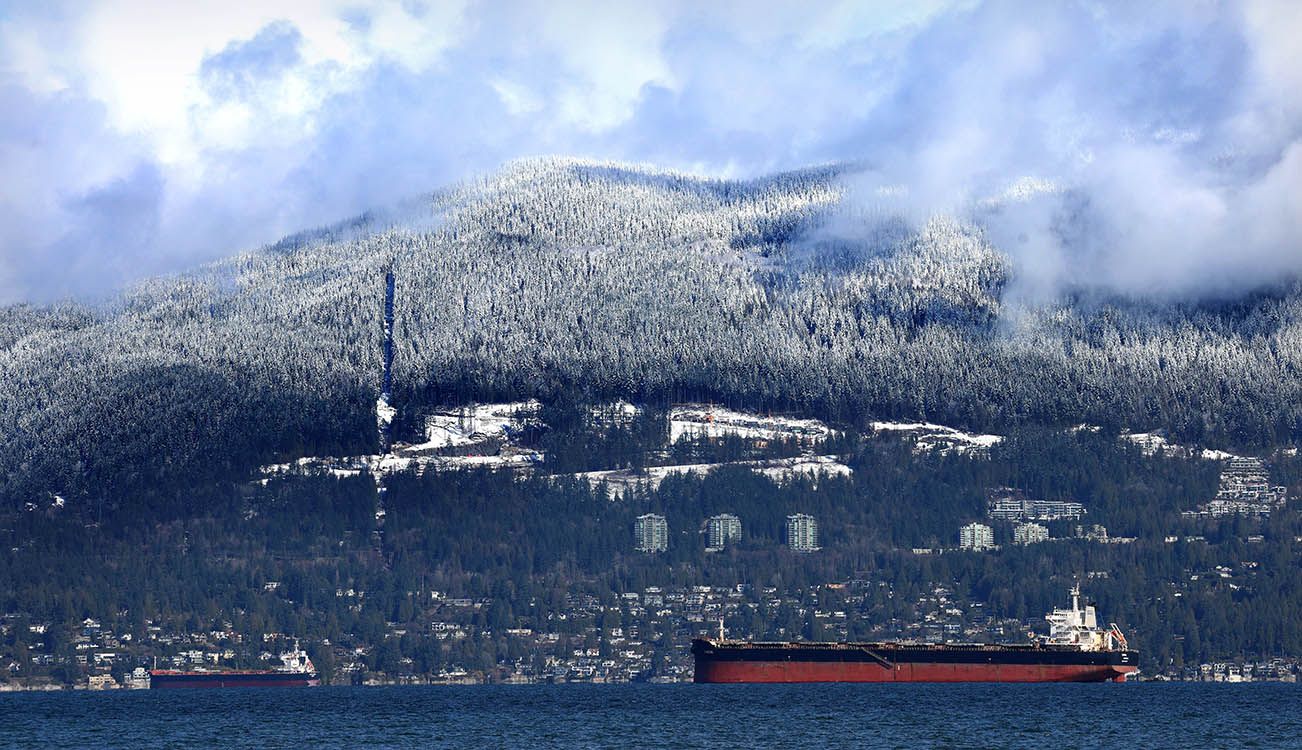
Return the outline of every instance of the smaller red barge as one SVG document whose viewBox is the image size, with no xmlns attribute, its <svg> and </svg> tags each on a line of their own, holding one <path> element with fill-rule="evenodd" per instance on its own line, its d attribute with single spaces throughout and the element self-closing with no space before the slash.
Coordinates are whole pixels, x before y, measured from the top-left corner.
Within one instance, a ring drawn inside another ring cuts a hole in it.
<svg viewBox="0 0 1302 750">
<path fill-rule="evenodd" d="M 1072 609 L 1056 609 L 1045 618 L 1051 627 L 1048 636 L 1028 644 L 1012 645 L 986 644 L 939 644 L 904 642 L 753 642 L 697 639 L 691 644 L 695 663 L 695 683 L 901 682 L 1121 682 L 1138 670 L 1138 652 L 1132 651 L 1115 623 L 1100 629 L 1093 605 L 1079 605 L 1079 588 L 1072 588 Z"/>
<path fill-rule="evenodd" d="M 296 646 L 293 650 L 281 654 L 282 666 L 271 670 L 198 670 L 188 671 L 155 669 L 150 671 L 150 689 L 224 688 L 237 687 L 317 687 L 321 681 L 308 655 Z"/>
</svg>

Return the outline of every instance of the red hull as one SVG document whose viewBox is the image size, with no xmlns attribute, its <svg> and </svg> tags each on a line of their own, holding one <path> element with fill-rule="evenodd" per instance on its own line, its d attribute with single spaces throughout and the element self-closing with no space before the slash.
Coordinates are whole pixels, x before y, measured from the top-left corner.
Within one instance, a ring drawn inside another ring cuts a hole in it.
<svg viewBox="0 0 1302 750">
<path fill-rule="evenodd" d="M 895 663 L 892 669 L 875 663 L 835 662 L 813 662 L 715 661 L 696 664 L 694 680 L 699 683 L 795 683 L 828 682 L 1080 682 L 1125 681 L 1126 676 L 1137 671 L 1134 666 L 993 664 L 985 663 Z"/>
<path fill-rule="evenodd" d="M 314 687 L 319 685 L 319 681 L 315 680 L 291 679 L 272 681 L 264 680 L 253 681 L 234 678 L 215 681 L 172 682 L 150 685 L 154 689 L 201 689 L 247 687 Z"/>
<path fill-rule="evenodd" d="M 302 673 L 271 671 L 214 671 L 186 672 L 171 670 L 154 670 L 150 672 L 152 689 L 198 689 L 252 687 L 314 687 L 320 684 L 319 675 L 315 672 Z"/>
</svg>

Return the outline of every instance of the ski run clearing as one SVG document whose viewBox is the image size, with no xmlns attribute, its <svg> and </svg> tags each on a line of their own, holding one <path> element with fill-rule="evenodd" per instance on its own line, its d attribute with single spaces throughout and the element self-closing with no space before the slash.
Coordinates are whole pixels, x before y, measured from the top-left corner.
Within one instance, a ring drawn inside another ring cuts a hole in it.
<svg viewBox="0 0 1302 750">
<path fill-rule="evenodd" d="M 378 478 L 394 473 L 477 469 L 538 470 L 544 465 L 545 454 L 517 443 L 524 430 L 547 427 L 540 420 L 541 404 L 536 400 L 474 405 L 439 410 L 426 418 L 424 443 L 396 444 L 388 454 L 344 457 L 312 457 L 261 467 L 261 483 L 277 475 L 309 474 L 350 477 L 368 473 Z M 819 420 L 748 413 L 705 404 L 682 404 L 671 407 L 666 418 L 669 441 L 738 437 L 759 444 L 790 440 L 805 447 L 805 454 L 797 457 L 648 467 L 640 471 L 625 469 L 598 470 L 565 475 L 608 487 L 613 496 L 622 488 L 643 485 L 654 488 L 670 475 L 702 475 L 723 466 L 741 466 L 782 482 L 801 475 L 813 478 L 850 475 L 851 469 L 833 455 L 816 455 L 819 443 L 842 434 Z M 916 451 L 981 455 L 1005 439 L 1001 435 L 973 433 L 934 423 L 875 421 L 870 424 L 873 435 L 898 434 L 913 440 Z M 1193 448 L 1170 442 L 1159 432 L 1126 433 L 1120 439 L 1136 443 L 1147 455 L 1194 456 L 1209 460 L 1230 460 L 1238 456 L 1224 451 Z M 593 425 L 627 424 L 644 413 L 642 406 L 622 401 L 591 407 Z M 1070 430 L 1098 430 L 1092 425 L 1082 424 Z"/>
<path fill-rule="evenodd" d="M 263 484 L 272 476 L 306 474 L 348 477 L 368 473 L 378 477 L 405 471 L 441 471 L 476 468 L 534 470 L 543 463 L 544 453 L 518 445 L 515 439 L 528 428 L 545 427 L 538 418 L 542 405 L 536 400 L 466 406 L 437 411 L 426 418 L 424 443 L 396 444 L 388 454 L 344 457 L 305 457 L 292 462 L 263 466 L 260 472 Z M 818 420 L 752 414 L 701 404 L 683 404 L 671 408 L 667 418 L 669 440 L 716 439 L 731 435 L 758 443 L 791 440 L 811 448 L 839 433 Z M 846 475 L 852 470 L 832 456 L 806 455 L 792 458 L 651 467 L 637 474 L 626 470 L 595 471 L 572 475 L 612 487 L 644 484 L 655 486 L 672 473 L 700 475 L 725 465 L 743 466 L 779 481 L 800 475 L 816 477 Z M 644 412 L 640 406 L 622 401 L 591 407 L 593 424 L 626 424 Z M 442 455 L 451 450 L 461 455 Z"/>
<path fill-rule="evenodd" d="M 669 439 L 672 444 L 682 439 L 717 438 L 732 436 L 761 441 L 790 439 L 808 445 L 840 434 L 817 419 L 799 419 L 776 416 L 764 416 L 700 404 L 686 404 L 673 407 L 669 414 Z"/>
<path fill-rule="evenodd" d="M 998 435 L 967 433 L 951 427 L 928 423 L 878 422 L 870 423 L 874 433 L 895 432 L 911 435 L 915 442 L 915 451 L 922 452 L 935 450 L 941 453 L 967 453 L 988 451 L 991 447 L 1003 441 L 1003 437 Z"/>
<path fill-rule="evenodd" d="M 1162 434 L 1154 432 L 1148 433 L 1122 433 L 1121 439 L 1129 441 L 1139 446 L 1145 455 L 1184 456 L 1196 456 L 1206 460 L 1225 461 L 1242 457 L 1228 452 L 1206 448 L 1198 449 L 1171 442 Z"/>
<path fill-rule="evenodd" d="M 570 475 L 557 475 L 584 479 L 595 487 L 605 486 L 608 495 L 612 500 L 618 498 L 622 490 L 632 488 L 656 489 L 668 476 L 704 475 L 719 468 L 729 466 L 746 468 L 768 477 L 776 482 L 788 481 L 801 476 L 809 477 L 816 483 L 822 477 L 849 476 L 853 469 L 841 463 L 836 456 L 803 456 L 801 457 L 754 460 L 717 463 L 689 464 L 649 467 L 640 471 L 625 469 L 584 472 Z"/>
<path fill-rule="evenodd" d="M 403 447 L 403 452 L 418 452 L 453 447 L 473 446 L 496 440 L 509 440 L 511 436 L 532 425 L 541 425 L 536 418 L 542 406 L 537 400 L 469 406 L 446 410 L 441 410 L 427 417 L 425 424 L 426 442 Z"/>
<path fill-rule="evenodd" d="M 544 456 L 541 452 L 510 448 L 494 455 L 466 455 L 452 456 L 430 455 L 402 455 L 395 453 L 342 457 L 306 457 L 290 463 L 273 464 L 262 467 L 260 471 L 263 477 L 260 482 L 265 483 L 270 477 L 289 475 L 314 475 L 329 474 L 340 478 L 356 476 L 366 473 L 379 477 L 410 470 L 417 472 L 483 468 L 520 470 L 533 468 L 541 464 Z"/>
<path fill-rule="evenodd" d="M 368 473 L 380 477 L 403 471 L 441 471 L 482 468 L 532 471 L 544 464 L 544 453 L 518 445 L 515 441 L 525 429 L 544 426 L 539 419 L 541 404 L 536 400 L 473 405 L 440 410 L 426 417 L 424 443 L 396 444 L 388 454 L 344 457 L 305 457 L 293 462 L 263 466 L 261 482 L 278 475 L 319 474 L 347 477 Z M 643 485 L 655 488 L 669 475 L 702 475 L 723 466 L 741 466 L 781 482 L 801 475 L 813 478 L 850 475 L 851 469 L 834 456 L 813 454 L 819 443 L 842 434 L 819 420 L 748 413 L 701 403 L 673 405 L 667 414 L 669 442 L 735 437 L 761 444 L 789 440 L 806 447 L 808 453 L 797 457 L 649 467 L 641 471 L 622 469 L 600 470 L 567 475 L 608 487 L 614 495 L 620 488 Z M 984 451 L 1002 440 L 1002 436 L 967 433 L 947 426 L 925 423 L 875 422 L 871 424 L 875 433 L 892 432 L 905 434 L 914 439 L 917 451 L 965 452 Z M 591 407 L 593 424 L 625 424 L 644 413 L 640 406 L 622 401 Z"/>
</svg>

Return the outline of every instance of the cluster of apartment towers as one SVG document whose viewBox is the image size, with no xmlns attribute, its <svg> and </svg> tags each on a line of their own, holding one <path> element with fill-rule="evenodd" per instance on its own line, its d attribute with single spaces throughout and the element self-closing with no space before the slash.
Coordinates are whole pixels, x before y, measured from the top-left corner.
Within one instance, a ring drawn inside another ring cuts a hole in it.
<svg viewBox="0 0 1302 750">
<path fill-rule="evenodd" d="M 959 548 L 978 551 L 996 549 L 993 527 L 979 523 L 970 523 L 960 528 L 959 537 Z M 1014 526 L 1013 537 L 1014 544 L 1023 545 L 1041 542 L 1050 540 L 1049 531 L 1046 526 L 1032 522 L 1026 522 Z"/>
<path fill-rule="evenodd" d="M 634 534 L 637 551 L 647 553 L 656 553 L 668 550 L 668 527 L 665 516 L 649 513 L 638 517 L 634 525 Z M 706 551 L 717 552 L 741 540 L 742 532 L 741 519 L 736 515 L 724 513 L 709 517 L 702 528 L 706 538 Z M 787 516 L 785 525 L 784 542 L 793 552 L 813 552 L 819 550 L 817 521 L 812 515 L 800 513 Z"/>
<path fill-rule="evenodd" d="M 1195 510 L 1183 512 L 1184 517 L 1244 515 L 1266 516 L 1288 503 L 1287 487 L 1271 485 L 1269 473 L 1263 460 L 1255 457 L 1233 457 L 1222 470 L 1216 497 Z M 987 515 L 991 520 L 1017 522 L 1013 530 L 1013 544 L 1029 544 L 1050 540 L 1048 527 L 1034 521 L 1079 520 L 1088 512 L 1081 503 L 1028 499 L 1020 489 L 1003 487 L 987 490 Z M 960 549 L 979 550 L 996 549 L 993 527 L 980 523 L 970 523 L 960 528 L 959 537 Z M 1107 530 L 1102 525 L 1076 526 L 1076 536 L 1096 541 L 1108 541 Z"/>
<path fill-rule="evenodd" d="M 1013 542 L 1021 546 L 1050 540 L 1048 527 L 1036 521 L 1079 520 L 1088 512 L 1082 504 L 1068 501 L 1035 500 L 1026 497 L 1022 490 L 1008 487 L 987 489 L 987 517 L 994 521 L 1014 522 Z M 961 527 L 959 531 L 959 548 L 980 551 L 996 548 L 993 529 L 990 525 L 974 522 Z M 1106 529 L 1096 525 L 1088 528 L 1077 526 L 1077 536 L 1089 538 L 1106 537 Z"/>
<path fill-rule="evenodd" d="M 1218 491 L 1214 499 L 1200 506 L 1197 510 L 1185 511 L 1183 515 L 1190 517 L 1204 516 L 1217 517 L 1240 515 L 1268 516 L 1275 510 L 1284 507 L 1288 499 L 1286 486 L 1271 486 L 1269 473 L 1262 459 L 1253 457 L 1236 457 L 1231 459 L 1221 473 Z"/>
</svg>

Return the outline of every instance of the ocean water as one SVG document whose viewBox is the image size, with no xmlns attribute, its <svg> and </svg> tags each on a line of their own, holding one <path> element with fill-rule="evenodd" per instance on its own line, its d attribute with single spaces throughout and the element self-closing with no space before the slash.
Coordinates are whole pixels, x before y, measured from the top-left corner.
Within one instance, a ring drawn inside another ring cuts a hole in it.
<svg viewBox="0 0 1302 750">
<path fill-rule="evenodd" d="M 517 748 L 825 748 L 1146 748 L 1302 748 L 1302 684 L 1177 684 L 1073 685 L 615 685 L 258 689 L 0 694 L 0 747 L 77 748 L 306 748 L 420 747 Z"/>
</svg>

